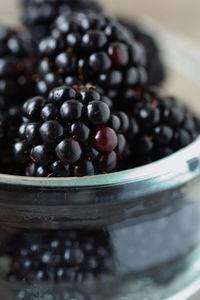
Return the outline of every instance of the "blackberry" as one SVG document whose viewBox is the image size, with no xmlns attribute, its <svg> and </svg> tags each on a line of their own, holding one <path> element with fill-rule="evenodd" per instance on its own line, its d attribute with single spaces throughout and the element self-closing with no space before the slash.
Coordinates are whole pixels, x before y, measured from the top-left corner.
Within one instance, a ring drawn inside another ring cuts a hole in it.
<svg viewBox="0 0 200 300">
<path fill-rule="evenodd" d="M 12 106 L 11 108 L 6 111 L 1 111 L 0 114 L 0 172 L 3 173 L 21 175 L 21 169 L 20 164 L 16 163 L 15 159 L 13 158 L 12 151 L 12 147 L 13 141 L 17 134 L 17 129 L 21 122 L 21 111 L 20 107 L 16 106 Z"/>
<path fill-rule="evenodd" d="M 103 90 L 105 96 L 110 90 L 115 91 L 115 95 L 118 95 L 122 88 L 142 86 L 146 85 L 147 81 L 147 73 L 145 68 L 146 62 L 146 54 L 142 45 L 136 41 L 126 29 L 115 20 L 108 18 L 101 14 L 97 14 L 93 12 L 86 13 L 70 13 L 61 15 L 56 21 L 51 36 L 42 40 L 39 45 L 39 52 L 42 57 L 38 67 L 37 92 L 46 96 L 53 86 L 59 85 L 69 81 L 69 77 L 73 83 L 76 77 L 80 83 L 86 84 L 91 82 Z"/>
<path fill-rule="evenodd" d="M 60 283 L 73 283 L 99 280 L 104 276 L 114 274 L 114 267 L 112 257 L 112 248 L 109 233 L 101 230 L 66 230 L 60 231 L 31 230 L 10 234 L 5 243 L 6 247 L 2 252 L 9 257 L 11 261 L 7 276 L 10 282 L 23 281 L 29 284 L 41 282 Z M 12 248 L 14 243 L 15 249 Z"/>
<path fill-rule="evenodd" d="M 134 22 L 129 21 L 122 19 L 120 19 L 120 23 L 124 25 L 133 35 L 137 41 L 139 41 L 144 47 L 146 51 L 147 57 L 147 59 L 148 81 L 149 85 L 160 85 L 164 80 L 166 76 L 166 72 L 162 61 L 162 56 L 159 48 L 157 42 L 153 36 L 148 33 L 140 26 Z"/>
<path fill-rule="evenodd" d="M 51 176 L 55 177 L 66 176 L 82 176 L 113 172 L 119 168 L 119 162 L 128 158 L 124 154 L 125 148 L 128 147 L 125 135 L 129 130 L 132 119 L 125 113 L 118 111 L 113 113 L 106 102 L 111 102 L 103 96 L 93 87 L 83 88 L 85 87 L 73 88 L 65 85 L 60 87 L 53 89 L 46 98 L 40 96 L 32 98 L 25 102 L 23 106 L 24 119 L 19 129 L 19 140 L 15 143 L 14 148 L 16 159 L 25 166 L 27 176 Z"/>
<path fill-rule="evenodd" d="M 0 30 L 0 109 L 7 109 L 13 105 L 19 105 L 21 101 L 21 103 L 30 95 L 31 91 L 30 86 L 31 88 L 30 75 L 34 68 L 36 53 L 35 45 L 27 32 L 21 32 L 5 27 L 1 27 Z"/>
<path fill-rule="evenodd" d="M 12 152 L 12 146 L 13 140 L 16 136 L 17 128 L 21 122 L 21 114 L 19 106 L 33 93 L 31 77 L 36 61 L 36 48 L 30 36 L 27 32 L 23 32 L 8 28 L 9 27 L 0 27 L 0 115 L 1 122 L 0 126 L 1 136 L 0 140 L 1 146 L 1 160 L 0 167 L 2 172 L 20 174 L 19 165 L 13 161 Z"/>
<path fill-rule="evenodd" d="M 197 137 L 200 132 L 199 129 L 199 121 L 193 114 L 174 97 L 166 97 L 157 91 L 152 89 L 146 90 L 137 90 L 132 93 L 128 93 L 129 95 L 126 100 L 127 110 L 132 116 L 132 124 L 129 128 L 129 133 L 125 135 L 129 145 L 131 145 L 132 159 L 133 166 L 138 166 L 155 161 L 159 159 L 163 158 L 188 145 Z M 130 132 L 132 132 L 131 136 L 129 137 Z"/>
<path fill-rule="evenodd" d="M 36 39 L 41 39 L 50 34 L 50 29 L 52 24 L 61 12 L 78 11 L 85 11 L 89 10 L 97 12 L 101 12 L 102 10 L 98 4 L 91 0 L 63 0 L 51 1 L 47 0 L 37 1 L 38 0 L 24 1 L 22 0 L 23 13 L 22 17 L 22 21 Z"/>
</svg>

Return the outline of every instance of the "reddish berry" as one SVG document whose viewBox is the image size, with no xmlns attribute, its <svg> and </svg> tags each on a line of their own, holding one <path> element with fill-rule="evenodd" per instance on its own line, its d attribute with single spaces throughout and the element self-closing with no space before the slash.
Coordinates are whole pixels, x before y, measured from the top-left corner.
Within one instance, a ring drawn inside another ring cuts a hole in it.
<svg viewBox="0 0 200 300">
<path fill-rule="evenodd" d="M 95 148 L 101 152 L 110 152 L 116 148 L 118 143 L 118 139 L 117 135 L 113 129 L 109 127 L 102 127 L 101 129 L 97 129 L 95 132 L 94 137 L 94 141 L 93 141 Z"/>
<path fill-rule="evenodd" d="M 116 42 L 111 44 L 108 50 L 109 55 L 112 61 L 114 67 L 119 68 L 125 67 L 128 64 L 129 60 L 129 54 L 128 49 L 126 45 L 122 43 Z"/>
</svg>

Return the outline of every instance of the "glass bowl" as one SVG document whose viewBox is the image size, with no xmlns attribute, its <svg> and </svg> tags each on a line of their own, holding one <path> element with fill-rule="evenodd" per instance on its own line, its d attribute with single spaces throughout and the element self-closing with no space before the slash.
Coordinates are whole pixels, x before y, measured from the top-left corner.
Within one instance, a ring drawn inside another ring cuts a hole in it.
<svg viewBox="0 0 200 300">
<path fill-rule="evenodd" d="M 6 175 L 0 175 L 0 294 L 4 300 L 22 299 L 29 300 L 162 300 L 188 299 L 200 290 L 200 138 L 199 136 L 191 145 L 160 161 L 138 168 L 116 173 L 75 179 L 71 178 L 31 178 Z M 160 37 L 171 80 L 166 84 L 166 88 L 187 99 L 199 99 L 200 88 L 189 74 L 198 73 L 200 67 L 187 49 L 181 50 L 180 44 L 185 42 L 151 24 L 152 31 L 156 27 L 156 35 Z M 173 61 L 176 56 L 187 62 L 188 71 L 183 73 Z M 166 47 L 170 44 L 173 49 Z M 193 102 L 187 102 L 192 106 Z"/>
</svg>

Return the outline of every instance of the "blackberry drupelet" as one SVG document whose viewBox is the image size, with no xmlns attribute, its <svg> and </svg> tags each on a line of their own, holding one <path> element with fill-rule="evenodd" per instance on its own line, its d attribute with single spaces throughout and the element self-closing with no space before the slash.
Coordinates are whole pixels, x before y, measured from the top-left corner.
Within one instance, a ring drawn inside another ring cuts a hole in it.
<svg viewBox="0 0 200 300">
<path fill-rule="evenodd" d="M 19 129 L 19 139 L 14 146 L 15 158 L 25 166 L 27 176 L 52 177 L 84 176 L 105 173 L 109 173 L 118 170 L 120 161 L 124 161 L 127 157 L 125 150 L 128 146 L 126 141 L 125 134 L 128 133 L 132 120 L 127 114 L 119 111 L 113 113 L 106 102 L 110 102 L 93 87 L 83 88 L 72 88 L 65 85 L 54 89 L 50 92 L 47 99 L 40 96 L 32 98 L 25 102 L 23 106 L 23 122 Z"/>
<path fill-rule="evenodd" d="M 148 33 L 142 28 L 138 24 L 122 19 L 120 19 L 120 23 L 124 25 L 133 35 L 137 41 L 139 41 L 144 47 L 146 51 L 147 57 L 147 59 L 148 81 L 149 85 L 160 85 L 164 80 L 166 76 L 166 74 L 164 66 L 162 60 L 162 56 L 156 41 L 154 37 Z"/>
<path fill-rule="evenodd" d="M 104 276 L 114 274 L 114 267 L 112 259 L 112 246 L 108 232 L 100 230 L 66 230 L 60 231 L 31 230 L 12 234 L 5 243 L 6 245 L 2 252 L 9 257 L 11 261 L 11 266 L 8 275 L 8 280 L 12 282 L 23 281 L 30 284 L 38 282 L 65 283 L 78 283 L 90 281 L 99 280 Z M 13 249 L 13 245 L 15 245 L 15 249 Z"/>
<path fill-rule="evenodd" d="M 101 12 L 102 10 L 98 4 L 91 0 L 59 0 L 55 1 L 43 0 L 42 1 L 32 0 L 24 1 L 22 0 L 23 12 L 22 21 L 36 39 L 39 38 L 39 39 L 49 35 L 51 26 L 60 13 L 72 11 L 84 11 L 89 10 L 97 12 Z"/>
<path fill-rule="evenodd" d="M 146 61 L 146 54 L 143 46 L 133 39 L 131 34 L 121 25 L 117 21 L 92 12 L 86 13 L 70 13 L 62 15 L 57 19 L 51 36 L 42 40 L 39 45 L 39 51 L 42 58 L 38 67 L 38 74 L 37 89 L 38 93 L 46 96 L 53 86 L 71 82 L 74 84 L 78 78 L 78 84 L 81 82 L 85 84 L 91 82 L 105 91 L 105 95 L 110 90 L 118 94 L 122 88 L 142 86 L 146 84 L 148 79 L 145 67 Z"/>
<path fill-rule="evenodd" d="M 126 108 L 134 119 L 131 137 L 126 136 L 128 142 L 131 146 L 133 166 L 138 166 L 158 160 L 167 156 L 183 148 L 195 140 L 200 132 L 199 127 L 199 120 L 183 105 L 173 97 L 167 97 L 153 89 L 143 90 L 127 91 Z M 133 140 L 133 132 L 135 132 L 135 137 Z"/>
</svg>

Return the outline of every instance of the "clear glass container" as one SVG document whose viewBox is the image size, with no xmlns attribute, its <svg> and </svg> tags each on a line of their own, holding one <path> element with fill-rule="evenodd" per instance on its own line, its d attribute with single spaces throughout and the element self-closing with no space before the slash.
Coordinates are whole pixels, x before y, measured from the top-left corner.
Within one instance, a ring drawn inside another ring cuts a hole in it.
<svg viewBox="0 0 200 300">
<path fill-rule="evenodd" d="M 112 174 L 75 179 L 66 178 L 51 179 L 19 177 L 7 175 L 0 175 L 0 294 L 3 300 L 21 299 L 30 300 L 164 300 L 188 299 L 200 289 L 200 136 L 196 141 L 184 149 L 164 159 L 146 166 Z M 195 56 L 178 46 L 185 42 L 158 29 L 156 33 L 161 39 L 161 44 L 165 50 L 165 59 L 169 68 L 169 81 L 165 87 L 188 100 L 188 105 L 194 105 L 198 109 L 197 101 L 200 93 L 200 88 L 189 74 L 198 74 L 200 67 L 195 60 Z M 172 63 L 177 56 L 180 62 L 188 62 L 186 71 L 182 72 L 177 63 Z M 165 47 L 169 42 L 173 49 Z"/>
</svg>

